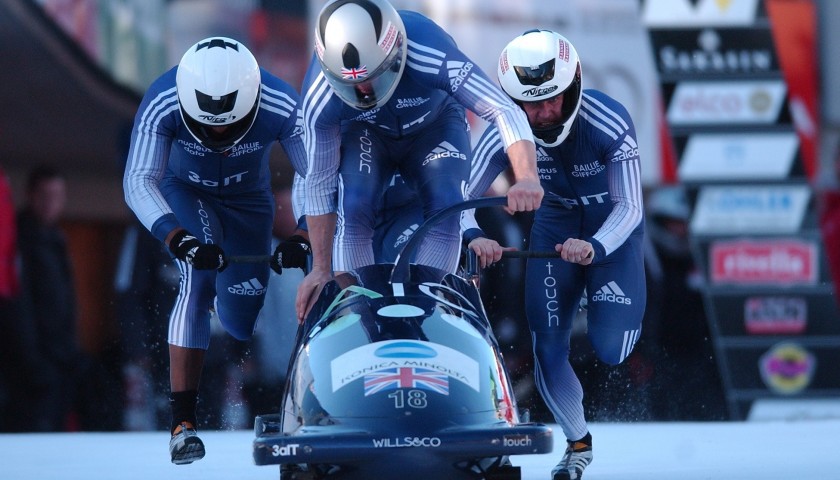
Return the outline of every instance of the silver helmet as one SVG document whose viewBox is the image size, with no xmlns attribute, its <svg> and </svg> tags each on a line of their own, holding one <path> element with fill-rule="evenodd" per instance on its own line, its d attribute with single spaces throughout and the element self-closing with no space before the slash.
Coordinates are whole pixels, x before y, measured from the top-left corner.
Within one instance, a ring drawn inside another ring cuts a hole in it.
<svg viewBox="0 0 840 480">
<path fill-rule="evenodd" d="M 261 78 L 259 66 L 253 54 L 243 45 L 237 41 L 226 37 L 210 37 L 196 43 L 187 50 L 179 63 L 176 76 L 176 85 L 181 115 L 185 125 L 194 138 L 205 147 L 217 152 L 222 152 L 237 144 L 249 131 L 255 120 L 259 105 Z"/>
<path fill-rule="evenodd" d="M 560 119 L 554 124 L 537 128 L 532 125 L 532 129 L 538 143 L 550 147 L 559 145 L 568 135 L 579 110 L 582 96 L 581 79 L 581 68 L 578 55 L 572 44 L 564 37 L 556 32 L 545 30 L 531 30 L 513 39 L 502 52 L 498 63 L 497 74 L 502 89 L 518 104 L 544 101 L 563 94 Z"/>
<path fill-rule="evenodd" d="M 335 0 L 325 5 L 318 15 L 315 36 L 316 55 L 326 78 L 339 98 L 347 104 L 359 110 L 367 110 L 384 105 L 390 98 L 397 86 L 404 70 L 407 52 L 407 39 L 404 25 L 397 11 L 387 0 Z"/>
</svg>

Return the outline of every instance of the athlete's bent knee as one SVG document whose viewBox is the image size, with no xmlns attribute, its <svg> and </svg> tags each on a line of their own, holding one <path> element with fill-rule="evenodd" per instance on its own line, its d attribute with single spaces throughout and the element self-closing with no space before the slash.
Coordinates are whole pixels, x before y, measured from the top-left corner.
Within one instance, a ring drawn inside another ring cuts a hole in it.
<svg viewBox="0 0 840 480">
<path fill-rule="evenodd" d="M 252 324 L 250 328 L 243 325 L 223 325 L 225 329 L 231 336 L 240 341 L 245 341 L 250 340 L 253 335 L 254 328 Z"/>
<path fill-rule="evenodd" d="M 234 319 L 238 321 L 226 321 L 226 315 L 220 314 L 219 317 L 219 321 L 226 332 L 237 340 L 244 341 L 249 340 L 253 335 L 255 328 L 256 320 L 256 316 L 255 314 L 253 320 L 245 321 L 239 315 Z"/>
<path fill-rule="evenodd" d="M 621 364 L 632 352 L 638 339 L 638 335 L 633 332 L 625 332 L 622 334 L 599 338 L 590 334 L 590 341 L 596 356 L 598 360 L 610 366 L 615 366 Z"/>
</svg>

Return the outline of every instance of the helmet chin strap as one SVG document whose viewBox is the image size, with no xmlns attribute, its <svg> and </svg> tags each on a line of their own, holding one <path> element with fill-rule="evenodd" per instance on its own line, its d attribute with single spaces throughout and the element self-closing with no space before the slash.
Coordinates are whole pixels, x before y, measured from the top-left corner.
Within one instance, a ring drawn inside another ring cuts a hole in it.
<svg viewBox="0 0 840 480">
<path fill-rule="evenodd" d="M 561 125 L 543 129 L 532 129 L 535 136 L 547 144 L 551 144 L 555 142 L 559 136 L 563 133 L 564 127 L 561 123 Z"/>
<path fill-rule="evenodd" d="M 543 134 L 537 134 L 535 131 L 535 136 L 536 136 L 545 142 L 550 144 L 551 143 L 555 142 L 557 138 L 560 135 L 556 134 L 549 135 Z"/>
</svg>

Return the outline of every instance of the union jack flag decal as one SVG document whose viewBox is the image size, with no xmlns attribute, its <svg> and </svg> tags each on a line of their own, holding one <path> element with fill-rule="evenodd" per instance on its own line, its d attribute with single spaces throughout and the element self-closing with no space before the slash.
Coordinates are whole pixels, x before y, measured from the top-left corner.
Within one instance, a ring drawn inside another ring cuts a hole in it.
<svg viewBox="0 0 840 480">
<path fill-rule="evenodd" d="M 362 66 L 358 68 L 346 68 L 342 67 L 341 70 L 342 77 L 345 79 L 353 79 L 353 80 L 366 77 L 368 73 L 366 66 Z"/>
<path fill-rule="evenodd" d="M 399 367 L 395 368 L 384 369 L 364 376 L 365 397 L 382 391 L 400 388 L 417 388 L 431 391 L 445 395 L 449 395 L 448 375 L 431 369 L 407 367 Z"/>
</svg>

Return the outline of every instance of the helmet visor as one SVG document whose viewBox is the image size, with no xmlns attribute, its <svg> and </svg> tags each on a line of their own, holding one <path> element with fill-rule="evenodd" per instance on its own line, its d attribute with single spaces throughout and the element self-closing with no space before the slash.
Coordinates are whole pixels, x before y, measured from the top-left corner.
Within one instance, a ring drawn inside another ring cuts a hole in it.
<svg viewBox="0 0 840 480">
<path fill-rule="evenodd" d="M 401 33 L 397 39 L 394 47 L 384 61 L 373 72 L 369 72 L 364 65 L 357 68 L 342 68 L 340 72 L 331 71 L 324 66 L 331 85 L 336 93 L 345 103 L 359 110 L 368 110 L 387 101 L 401 77 L 405 47 Z"/>
<path fill-rule="evenodd" d="M 181 106 L 181 114 L 185 124 L 192 135 L 205 147 L 215 152 L 220 153 L 229 149 L 235 145 L 247 134 L 254 122 L 259 106 L 259 96 L 252 109 L 242 118 L 229 124 L 213 125 L 200 122 L 187 114 Z"/>
<path fill-rule="evenodd" d="M 522 85 L 539 86 L 553 79 L 555 70 L 555 60 L 552 59 L 536 67 L 513 66 L 514 70 L 519 81 Z"/>
</svg>

